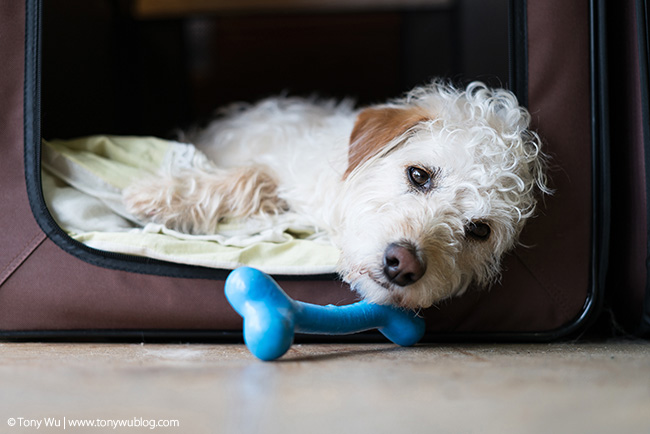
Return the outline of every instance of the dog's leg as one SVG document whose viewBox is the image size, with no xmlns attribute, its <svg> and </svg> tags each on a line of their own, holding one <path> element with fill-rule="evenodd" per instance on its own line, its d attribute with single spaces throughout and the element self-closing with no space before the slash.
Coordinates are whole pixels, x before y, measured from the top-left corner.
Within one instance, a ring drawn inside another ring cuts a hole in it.
<svg viewBox="0 0 650 434">
<path fill-rule="evenodd" d="M 219 221 L 225 218 L 242 218 L 264 214 L 277 214 L 287 209 L 286 203 L 278 197 L 276 181 L 266 168 L 259 166 L 250 166 L 230 169 L 211 168 L 207 170 L 186 170 L 179 173 L 153 177 L 139 181 L 124 190 L 123 198 L 128 212 L 144 221 L 152 221 L 185 233 L 198 234 L 210 234 L 215 232 Z"/>
</svg>

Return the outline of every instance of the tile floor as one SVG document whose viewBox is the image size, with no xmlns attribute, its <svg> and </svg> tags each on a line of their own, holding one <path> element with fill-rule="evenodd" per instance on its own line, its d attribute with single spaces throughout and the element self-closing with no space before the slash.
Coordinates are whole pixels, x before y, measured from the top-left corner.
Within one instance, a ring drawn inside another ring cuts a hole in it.
<svg viewBox="0 0 650 434">
<path fill-rule="evenodd" d="M 650 341 L 614 341 L 587 343 L 523 344 L 440 344 L 403 348 L 388 344 L 297 344 L 279 362 L 262 362 L 253 358 L 242 344 L 178 344 L 0 343 L 0 433 L 114 432 L 127 433 L 385 433 L 612 433 L 621 434 L 650 433 Z M 96 426 L 78 427 L 82 423 Z"/>
</svg>

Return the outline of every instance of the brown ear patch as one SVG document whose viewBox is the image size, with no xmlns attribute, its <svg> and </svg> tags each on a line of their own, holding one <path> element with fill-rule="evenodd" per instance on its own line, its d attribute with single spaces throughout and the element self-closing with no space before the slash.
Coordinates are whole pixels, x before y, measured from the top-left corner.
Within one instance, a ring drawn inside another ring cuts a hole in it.
<svg viewBox="0 0 650 434">
<path fill-rule="evenodd" d="M 380 152 L 383 148 L 395 138 L 401 135 L 420 122 L 430 119 L 424 109 L 418 107 L 406 108 L 383 107 L 381 108 L 367 108 L 358 115 L 355 125 L 351 134 L 348 155 L 348 167 L 343 177 L 344 179 L 357 167 Z"/>
</svg>

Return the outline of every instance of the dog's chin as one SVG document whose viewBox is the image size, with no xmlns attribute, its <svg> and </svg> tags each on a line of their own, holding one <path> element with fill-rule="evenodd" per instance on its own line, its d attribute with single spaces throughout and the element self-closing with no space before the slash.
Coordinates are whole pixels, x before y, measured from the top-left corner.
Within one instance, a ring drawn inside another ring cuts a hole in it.
<svg viewBox="0 0 650 434">
<path fill-rule="evenodd" d="M 367 274 L 356 279 L 352 284 L 352 288 L 367 301 L 371 303 L 385 305 L 390 305 L 413 310 L 429 306 L 423 306 L 423 304 L 432 304 L 424 302 L 421 298 L 417 296 L 418 291 L 413 285 L 404 287 L 392 284 L 380 277 L 374 277 Z"/>
<path fill-rule="evenodd" d="M 365 300 L 371 303 L 385 305 L 390 305 L 406 309 L 416 310 L 428 308 L 446 299 L 463 294 L 467 289 L 472 281 L 471 275 L 446 275 L 441 277 L 425 274 L 422 279 L 410 285 L 402 286 L 390 283 L 380 270 L 373 273 L 367 269 L 362 273 L 357 273 L 352 277 L 349 273 L 345 280 L 350 284 L 351 288 Z"/>
</svg>

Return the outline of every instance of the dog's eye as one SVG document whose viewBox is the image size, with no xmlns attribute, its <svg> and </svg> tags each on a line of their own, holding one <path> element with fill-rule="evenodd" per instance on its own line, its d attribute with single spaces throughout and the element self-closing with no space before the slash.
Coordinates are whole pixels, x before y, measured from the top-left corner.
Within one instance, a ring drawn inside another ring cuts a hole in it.
<svg viewBox="0 0 650 434">
<path fill-rule="evenodd" d="M 428 189 L 430 185 L 431 181 L 431 175 L 425 170 L 418 167 L 412 166 L 407 168 L 407 172 L 408 178 L 411 183 L 418 188 L 423 189 Z"/>
<path fill-rule="evenodd" d="M 465 230 L 466 236 L 475 240 L 480 241 L 484 241 L 488 239 L 491 233 L 490 226 L 485 223 L 481 222 L 470 222 L 467 226 Z"/>
</svg>

